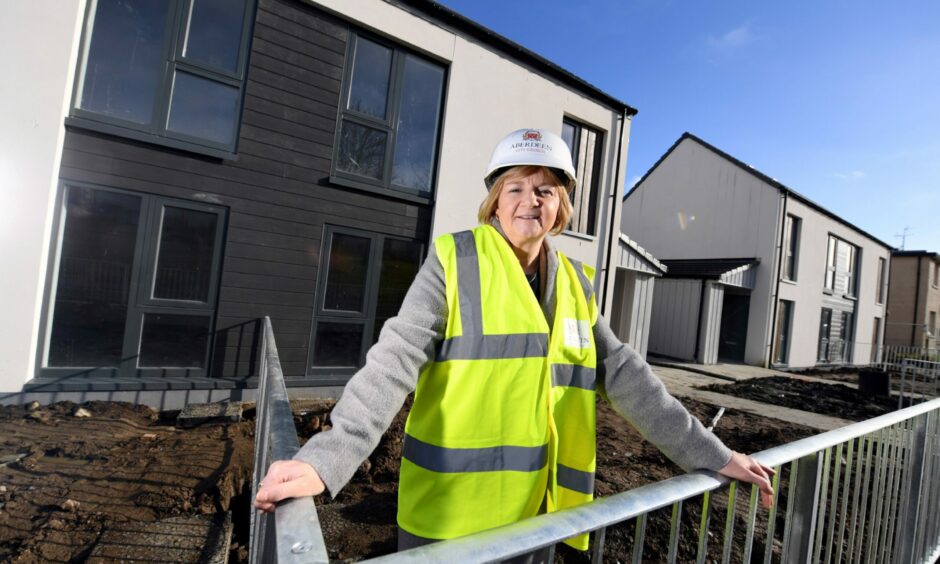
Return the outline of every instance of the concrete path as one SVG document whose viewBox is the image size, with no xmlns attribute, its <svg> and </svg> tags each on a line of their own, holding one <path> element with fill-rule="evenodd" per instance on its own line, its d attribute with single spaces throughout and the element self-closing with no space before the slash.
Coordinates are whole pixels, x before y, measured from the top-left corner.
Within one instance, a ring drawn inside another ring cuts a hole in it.
<svg viewBox="0 0 940 564">
<path fill-rule="evenodd" d="M 855 423 L 848 420 L 759 402 L 720 393 L 695 389 L 696 387 L 714 384 L 727 384 L 729 379 L 712 376 L 679 368 L 653 365 L 653 371 L 664 383 L 671 394 L 689 397 L 718 406 L 804 425 L 824 432 Z M 791 376 L 784 372 L 779 375 Z"/>
<path fill-rule="evenodd" d="M 722 363 L 711 365 L 706 365 L 661 358 L 650 356 L 647 361 L 653 366 L 657 366 L 678 369 L 732 382 L 758 378 L 781 376 L 811 382 L 830 384 L 841 384 L 858 389 L 857 384 L 832 380 L 749 365 L 744 364 Z"/>
</svg>

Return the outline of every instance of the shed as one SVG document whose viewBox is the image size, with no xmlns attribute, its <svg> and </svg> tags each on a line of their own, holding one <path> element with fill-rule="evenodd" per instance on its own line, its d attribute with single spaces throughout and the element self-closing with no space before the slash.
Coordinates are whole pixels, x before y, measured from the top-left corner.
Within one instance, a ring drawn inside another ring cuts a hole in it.
<svg viewBox="0 0 940 564">
<path fill-rule="evenodd" d="M 617 249 L 615 282 L 610 324 L 618 338 L 630 345 L 642 356 L 646 356 L 650 332 L 650 325 L 655 279 L 663 276 L 667 271 L 666 266 L 633 240 L 621 233 Z"/>
</svg>

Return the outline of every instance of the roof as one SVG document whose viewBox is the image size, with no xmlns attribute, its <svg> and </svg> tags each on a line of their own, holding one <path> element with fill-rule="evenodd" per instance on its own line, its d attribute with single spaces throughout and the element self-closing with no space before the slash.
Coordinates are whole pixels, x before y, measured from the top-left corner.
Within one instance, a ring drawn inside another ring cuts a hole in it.
<svg viewBox="0 0 940 564">
<path fill-rule="evenodd" d="M 432 0 L 394 0 L 390 2 L 417 11 L 441 24 L 460 31 L 484 44 L 494 48 L 531 67 L 546 76 L 553 78 L 579 92 L 606 105 L 623 111 L 629 116 L 637 115 L 638 110 L 602 90 L 545 58 L 476 22 Z"/>
<path fill-rule="evenodd" d="M 907 251 L 903 250 L 896 250 L 892 252 L 892 257 L 927 257 L 932 259 L 935 261 L 940 261 L 940 255 L 937 253 L 924 250 L 911 250 Z"/>
<path fill-rule="evenodd" d="M 667 277 L 674 278 L 719 279 L 725 274 L 743 267 L 756 265 L 760 262 L 758 258 L 720 258 L 716 259 L 683 259 L 669 260 L 665 259 L 661 261 L 668 269 Z"/>
<path fill-rule="evenodd" d="M 832 212 L 801 194 L 783 184 L 774 178 L 762 172 L 714 146 L 689 132 L 685 132 L 653 165 L 623 198 L 624 201 L 637 190 L 650 175 L 678 146 L 682 141 L 689 139 L 694 141 L 768 184 L 776 188 L 786 195 L 795 199 L 881 245 L 891 251 L 893 247 L 864 230 Z"/>
<path fill-rule="evenodd" d="M 643 259 L 654 268 L 665 274 L 668 270 L 665 265 L 654 257 L 651 253 L 647 251 L 641 246 L 626 235 L 622 233 L 620 235 L 620 242 L 626 245 L 634 251 L 637 255 Z"/>
</svg>

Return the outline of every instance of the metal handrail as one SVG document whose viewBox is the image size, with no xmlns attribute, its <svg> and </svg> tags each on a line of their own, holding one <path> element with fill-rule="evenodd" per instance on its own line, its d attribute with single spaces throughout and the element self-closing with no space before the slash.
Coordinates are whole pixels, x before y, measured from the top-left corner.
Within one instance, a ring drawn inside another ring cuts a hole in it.
<svg viewBox="0 0 940 564">
<path fill-rule="evenodd" d="M 252 492 L 252 501 L 257 494 L 258 485 L 273 461 L 290 460 L 300 448 L 270 318 L 266 316 L 263 320 L 263 331 L 259 364 L 259 380 L 256 406 L 255 453 Z M 281 564 L 294 563 L 327 563 L 328 557 L 312 496 L 280 501 L 274 514 L 262 514 L 252 509 L 249 562 L 256 563 L 277 562 Z"/>
<path fill-rule="evenodd" d="M 940 526 L 934 509 L 940 496 L 940 425 L 940 398 L 849 426 L 755 453 L 756 460 L 777 470 L 774 487 L 779 492 L 782 464 L 791 463 L 783 561 L 806 562 L 828 542 L 828 563 L 837 544 L 840 562 L 847 539 L 847 557 L 881 554 L 875 561 L 928 562 L 940 552 Z M 627 491 L 574 508 L 535 517 L 487 531 L 374 559 L 378 562 L 487 562 L 516 557 L 590 531 L 596 531 L 595 539 L 603 539 L 607 526 L 637 518 L 637 538 L 642 540 L 646 514 L 673 505 L 672 537 L 676 535 L 683 502 L 703 494 L 703 515 L 708 513 L 709 494 L 730 481 L 713 473 L 697 472 Z M 750 492 L 746 554 L 751 555 L 758 492 L 755 485 Z M 832 458 L 845 468 L 840 512 L 836 505 L 842 472 L 836 467 L 832 494 L 827 493 Z M 730 484 L 727 523 L 734 523 L 736 481 Z M 769 536 L 772 541 L 776 512 L 781 501 L 777 494 L 768 521 Z M 708 536 L 699 530 L 699 562 L 703 560 Z M 727 562 L 732 537 L 726 524 L 723 553 Z M 604 544 L 595 541 L 593 562 L 600 562 Z M 854 492 L 848 492 L 853 461 L 856 465 Z M 634 562 L 642 561 L 642 541 L 634 549 Z M 833 498 L 826 527 L 826 501 L 829 494 Z M 848 505 L 849 497 L 854 497 L 850 528 Z M 671 542 L 670 561 L 675 561 L 675 542 Z M 892 526 L 882 528 L 882 520 L 890 518 Z M 834 526 L 839 512 L 840 527 L 837 533 Z M 856 534 L 856 525 L 869 534 Z M 865 519 L 869 500 L 872 513 Z M 767 550 L 764 562 L 770 562 L 771 554 Z M 858 452 L 852 458 L 857 439 Z M 859 506 L 859 492 L 864 496 Z"/>
</svg>

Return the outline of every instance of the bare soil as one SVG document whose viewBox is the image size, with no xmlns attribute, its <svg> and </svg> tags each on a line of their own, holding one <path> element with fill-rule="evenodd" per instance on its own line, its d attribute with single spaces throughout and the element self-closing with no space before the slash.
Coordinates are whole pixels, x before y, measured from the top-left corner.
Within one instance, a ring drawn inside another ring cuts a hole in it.
<svg viewBox="0 0 940 564">
<path fill-rule="evenodd" d="M 753 400 L 764 403 L 808 411 L 815 413 L 856 421 L 860 421 L 876 417 L 898 409 L 898 398 L 867 395 L 854 388 L 842 384 L 833 377 L 833 383 L 824 383 L 801 380 L 794 378 L 776 376 L 765 378 L 745 380 L 729 384 L 715 384 L 701 387 L 701 389 Z"/>
<path fill-rule="evenodd" d="M 0 461 L 11 455 L 26 455 L 0 468 L 0 562 L 75 562 L 85 560 L 105 531 L 179 516 L 233 514 L 235 527 L 229 561 L 246 561 L 253 440 L 253 409 L 247 409 L 245 422 L 177 430 L 174 412 L 157 413 L 145 407 L 113 402 L 95 402 L 82 405 L 92 414 L 90 418 L 75 418 L 76 405 L 65 401 L 33 411 L 24 406 L 0 407 Z M 331 560 L 358 560 L 396 551 L 397 482 L 405 418 L 410 404 L 405 405 L 373 454 L 361 466 L 350 483 L 334 500 L 325 495 L 316 498 Z M 597 496 L 606 496 L 681 474 L 680 470 L 604 403 L 598 402 Z M 714 432 L 733 449 L 748 453 L 816 434 L 813 429 L 729 409 Z M 306 401 L 295 404 L 295 423 L 303 441 L 330 425 L 331 401 Z M 669 514 L 667 509 L 651 516 L 646 528 L 645 561 L 656 562 L 666 559 Z M 629 523 L 608 529 L 604 561 L 625 561 L 632 551 L 634 528 Z M 713 496 L 710 554 L 718 559 L 727 495 Z M 679 398 L 701 421 L 710 421 L 718 408 L 689 399 Z M 687 531 L 698 528 L 700 504 L 686 503 L 681 526 Z M 559 546 L 555 562 L 587 562 L 587 554 Z M 695 538 L 680 539 L 680 561 L 694 560 Z M 746 514 L 746 495 L 739 495 L 737 515 Z M 735 526 L 736 538 L 744 534 L 743 522 Z M 764 554 L 758 540 L 756 554 Z"/>
</svg>

